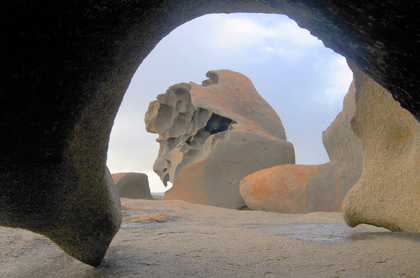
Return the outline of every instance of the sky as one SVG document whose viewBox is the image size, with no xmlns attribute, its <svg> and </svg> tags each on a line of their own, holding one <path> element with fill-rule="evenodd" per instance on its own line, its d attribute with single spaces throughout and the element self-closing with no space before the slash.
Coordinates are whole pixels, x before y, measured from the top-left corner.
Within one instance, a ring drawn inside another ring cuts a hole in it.
<svg viewBox="0 0 420 278">
<path fill-rule="evenodd" d="M 330 161 L 322 143 L 322 133 L 331 123 L 342 109 L 342 102 L 352 80 L 352 71 L 348 68 L 345 58 L 324 46 L 322 42 L 286 16 L 274 14 L 213 14 L 203 16 L 188 22 L 177 28 L 164 38 L 144 60 L 133 77 L 120 107 L 112 130 L 109 144 L 107 164 L 111 173 L 126 172 L 141 172 L 148 175 L 151 192 L 164 192 L 171 186 L 165 187 L 153 170 L 153 164 L 157 157 L 159 145 L 155 140 L 159 135 L 145 132 L 144 115 L 147 110 L 149 102 L 155 100 L 157 95 L 164 93 L 173 84 L 192 81 L 199 84 L 206 79 L 205 73 L 210 70 L 227 69 L 239 72 L 250 78 L 260 95 L 271 105 L 281 118 L 289 142 L 294 144 L 296 159 L 296 164 L 321 164 Z"/>
</svg>

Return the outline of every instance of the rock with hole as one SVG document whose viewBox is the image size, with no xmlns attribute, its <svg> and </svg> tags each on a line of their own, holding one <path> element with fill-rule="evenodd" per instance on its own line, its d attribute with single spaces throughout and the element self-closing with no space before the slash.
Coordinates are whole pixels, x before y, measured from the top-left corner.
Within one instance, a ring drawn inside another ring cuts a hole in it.
<svg viewBox="0 0 420 278">
<path fill-rule="evenodd" d="M 240 208 L 246 204 L 239 192 L 239 183 L 242 178 L 256 171 L 276 165 L 296 163 L 293 146 L 287 139 L 281 120 L 275 111 L 258 93 L 250 80 L 242 74 L 227 70 L 208 71 L 208 79 L 199 85 L 192 82 L 173 85 L 163 94 L 157 96 L 157 100 L 151 102 L 145 117 L 147 131 L 159 134 L 157 141 L 160 145 L 158 157 L 154 165 L 154 170 L 161 178 L 164 183 L 171 182 L 174 186 L 165 193 L 164 199 L 180 199 L 191 202 L 230 208 Z"/>
</svg>

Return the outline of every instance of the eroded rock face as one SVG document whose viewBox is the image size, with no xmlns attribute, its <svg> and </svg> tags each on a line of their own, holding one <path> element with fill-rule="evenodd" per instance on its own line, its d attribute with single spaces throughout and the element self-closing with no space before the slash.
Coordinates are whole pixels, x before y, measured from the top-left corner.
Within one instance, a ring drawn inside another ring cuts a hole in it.
<svg viewBox="0 0 420 278">
<path fill-rule="evenodd" d="M 239 181 L 245 176 L 258 170 L 281 164 L 290 164 L 295 162 L 293 145 L 286 141 L 286 135 L 280 119 L 277 114 L 258 93 L 249 79 L 244 75 L 228 70 L 209 71 L 207 75 L 210 79 L 203 81 L 203 85 L 181 83 L 170 87 L 166 93 L 158 96 L 156 101 L 151 102 L 145 117 L 147 131 L 160 134 L 158 140 L 160 147 L 159 154 L 153 168 L 165 184 L 170 181 L 174 186 L 165 193 L 164 199 L 180 199 L 192 202 L 230 208 L 239 208 L 245 205 L 239 191 Z"/>
<path fill-rule="evenodd" d="M 343 104 L 343 110 L 338 114 L 336 118 L 327 129 L 323 132 L 322 139 L 325 148 L 328 154 L 330 161 L 338 161 L 349 164 L 353 166 L 361 171 L 363 162 L 362 143 L 360 139 L 351 128 L 351 124 L 350 123 L 354 115 L 356 107 L 355 97 L 356 89 L 353 81 L 350 86 L 349 90 L 344 99 Z"/>
<path fill-rule="evenodd" d="M 143 173 L 135 173 L 131 172 L 129 173 L 115 173 L 111 175 L 114 181 L 120 197 L 122 198 L 141 199 L 147 199 L 154 200 L 151 194 L 147 175 Z"/>
<path fill-rule="evenodd" d="M 409 112 L 401 108 L 399 103 L 395 101 L 385 89 L 360 71 L 350 62 L 351 69 L 354 71 L 356 92 L 356 109 L 354 118 L 352 122 L 352 129 L 361 138 L 363 146 L 363 165 L 362 176 L 356 185 L 350 190 L 343 203 L 343 214 L 346 221 L 352 227 L 362 223 L 370 224 L 387 228 L 393 231 L 400 231 L 408 233 L 420 233 L 420 173 L 419 169 L 420 161 L 420 124 Z"/>
<path fill-rule="evenodd" d="M 305 213 L 321 211 L 326 212 L 340 212 L 343 200 L 346 194 L 357 181 L 360 176 L 360 171 L 348 164 L 337 162 L 329 162 L 321 165 L 284 165 L 276 166 L 256 172 L 243 178 L 240 183 L 240 192 L 243 197 L 248 208 L 255 210 L 259 210 L 284 213 Z"/>
</svg>

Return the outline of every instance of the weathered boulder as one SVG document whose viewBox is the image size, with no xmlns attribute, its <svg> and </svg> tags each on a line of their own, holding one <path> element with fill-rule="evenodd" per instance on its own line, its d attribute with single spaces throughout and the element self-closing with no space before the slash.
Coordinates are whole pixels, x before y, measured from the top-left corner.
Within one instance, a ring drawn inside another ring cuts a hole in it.
<svg viewBox="0 0 420 278">
<path fill-rule="evenodd" d="M 349 90 L 344 99 L 343 104 L 343 110 L 338 114 L 336 118 L 327 129 L 323 132 L 322 139 L 325 148 L 328 154 L 330 161 L 338 161 L 352 165 L 361 171 L 363 159 L 362 150 L 362 143 L 360 139 L 351 128 L 351 124 L 350 123 L 354 115 L 356 107 L 355 97 L 356 89 L 353 81 L 350 86 Z"/>
<path fill-rule="evenodd" d="M 420 124 L 407 110 L 403 109 L 399 105 L 384 88 L 357 69 L 353 63 L 349 63 L 354 74 L 356 91 L 356 109 L 354 118 L 352 122 L 352 129 L 361 138 L 363 146 L 363 168 L 361 178 L 354 187 L 350 190 L 343 203 L 343 214 L 346 221 L 352 227 L 362 223 L 370 224 L 387 228 L 393 231 L 400 231 L 408 233 L 420 233 Z"/>
<path fill-rule="evenodd" d="M 137 173 L 131 172 L 129 173 L 115 173 L 111 175 L 114 181 L 120 197 L 122 198 L 141 199 L 149 199 L 154 200 L 151 194 L 147 175 L 143 173 Z"/>
<path fill-rule="evenodd" d="M 164 184 L 169 180 L 174 186 L 165 193 L 164 199 L 181 199 L 187 201 L 229 208 L 239 208 L 245 205 L 239 191 L 239 183 L 242 178 L 258 170 L 281 164 L 290 164 L 295 162 L 293 145 L 286 140 L 286 135 L 279 116 L 258 93 L 250 80 L 242 74 L 227 70 L 209 71 L 207 75 L 210 79 L 204 81 L 201 86 L 192 82 L 172 85 L 165 94 L 158 95 L 156 101 L 151 102 L 145 117 L 147 131 L 160 134 L 158 140 L 160 147 L 159 154 L 153 169 L 161 178 Z"/>
<path fill-rule="evenodd" d="M 258 171 L 242 179 L 240 183 L 240 192 L 248 208 L 255 210 L 259 210 L 284 213 L 305 213 L 321 211 L 326 212 L 340 212 L 343 200 L 346 194 L 349 190 L 357 181 L 360 175 L 360 171 L 348 164 L 337 162 L 330 162 L 320 165 L 281 165 Z"/>
</svg>

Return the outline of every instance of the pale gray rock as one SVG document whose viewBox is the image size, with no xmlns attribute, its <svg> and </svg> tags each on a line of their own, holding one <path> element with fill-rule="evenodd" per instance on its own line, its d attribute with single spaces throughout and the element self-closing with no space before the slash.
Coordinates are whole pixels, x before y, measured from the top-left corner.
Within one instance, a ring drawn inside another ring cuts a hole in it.
<svg viewBox="0 0 420 278">
<path fill-rule="evenodd" d="M 354 64 L 349 63 L 355 76 L 356 98 L 356 109 L 354 118 L 352 122 L 352 129 L 361 138 L 363 146 L 363 166 L 362 175 L 358 182 L 348 193 L 343 203 L 343 214 L 347 224 L 353 227 L 362 223 L 370 224 L 386 228 L 392 231 L 411 233 L 420 233 L 420 123 L 406 110 L 401 107 L 384 88 L 362 72 Z"/>
</svg>

